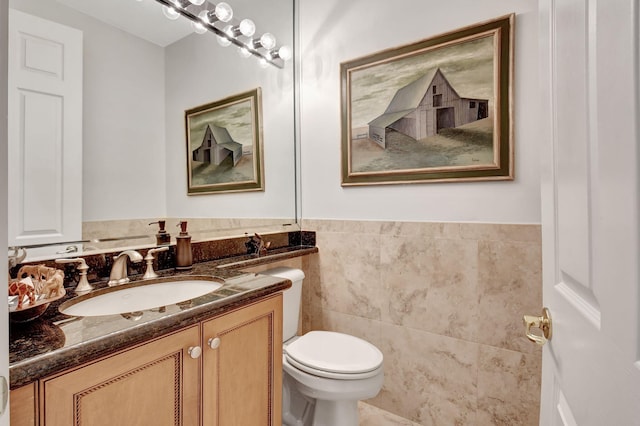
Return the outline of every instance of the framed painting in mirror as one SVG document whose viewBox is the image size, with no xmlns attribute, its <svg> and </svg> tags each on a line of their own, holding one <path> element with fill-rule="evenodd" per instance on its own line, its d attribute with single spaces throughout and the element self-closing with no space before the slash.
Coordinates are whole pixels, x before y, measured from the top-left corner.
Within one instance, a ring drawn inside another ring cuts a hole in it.
<svg viewBox="0 0 640 426">
<path fill-rule="evenodd" d="M 512 14 L 396 48 L 383 51 L 341 64 L 342 160 L 342 186 L 483 180 L 513 180 L 512 95 L 513 51 L 513 31 L 514 15 Z"/>
<path fill-rule="evenodd" d="M 188 189 L 188 195 L 246 191 L 264 191 L 264 176 L 262 152 L 262 131 L 261 88 L 255 89 L 190 109 L 185 112 Z"/>
</svg>

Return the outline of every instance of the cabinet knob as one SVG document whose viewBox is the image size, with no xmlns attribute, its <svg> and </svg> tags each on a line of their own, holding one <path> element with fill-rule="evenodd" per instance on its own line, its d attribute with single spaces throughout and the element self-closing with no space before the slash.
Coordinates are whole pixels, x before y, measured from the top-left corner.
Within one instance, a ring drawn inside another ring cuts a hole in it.
<svg viewBox="0 0 640 426">
<path fill-rule="evenodd" d="M 202 353 L 202 350 L 200 346 L 191 346 L 193 347 L 189 347 L 188 352 L 191 358 L 196 359 L 200 357 Z"/>
<path fill-rule="evenodd" d="M 219 337 L 214 337 L 216 338 L 211 338 L 208 340 L 208 344 L 211 349 L 215 349 L 219 347 L 221 342 Z"/>
</svg>

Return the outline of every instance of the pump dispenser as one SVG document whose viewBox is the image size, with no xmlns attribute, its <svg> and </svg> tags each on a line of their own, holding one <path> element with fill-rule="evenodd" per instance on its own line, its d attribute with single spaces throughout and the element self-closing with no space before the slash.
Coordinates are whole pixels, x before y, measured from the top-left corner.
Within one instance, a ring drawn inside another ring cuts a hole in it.
<svg viewBox="0 0 640 426">
<path fill-rule="evenodd" d="M 181 221 L 178 226 L 180 226 L 181 230 L 179 234 L 176 238 L 176 269 L 180 270 L 184 270 L 191 269 L 193 264 L 192 258 L 191 237 L 187 231 L 187 221 Z"/>
<path fill-rule="evenodd" d="M 163 220 L 158 220 L 160 221 L 148 223 L 150 224 L 149 225 L 155 224 L 159 224 L 159 229 L 157 234 L 156 235 L 156 239 L 157 245 L 166 245 L 170 244 L 170 235 L 165 229 L 165 221 Z"/>
</svg>

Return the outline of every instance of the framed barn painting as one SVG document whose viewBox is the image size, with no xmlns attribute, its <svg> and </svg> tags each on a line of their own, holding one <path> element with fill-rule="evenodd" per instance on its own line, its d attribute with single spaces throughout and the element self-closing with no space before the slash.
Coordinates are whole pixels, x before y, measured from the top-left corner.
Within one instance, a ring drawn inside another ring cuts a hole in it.
<svg viewBox="0 0 640 426">
<path fill-rule="evenodd" d="M 259 191 L 264 190 L 262 147 L 261 88 L 239 94 L 185 111 L 185 120 L 187 153 L 188 195 L 246 191 Z"/>
<path fill-rule="evenodd" d="M 342 142 L 342 186 L 425 182 L 513 180 L 512 91 L 514 14 L 491 20 L 411 44 L 380 52 L 341 64 Z"/>
</svg>

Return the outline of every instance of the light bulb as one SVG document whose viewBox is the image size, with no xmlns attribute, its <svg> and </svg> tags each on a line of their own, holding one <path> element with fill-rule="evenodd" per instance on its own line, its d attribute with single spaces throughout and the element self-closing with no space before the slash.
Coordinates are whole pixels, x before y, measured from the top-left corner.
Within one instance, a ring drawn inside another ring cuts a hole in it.
<svg viewBox="0 0 640 426">
<path fill-rule="evenodd" d="M 195 33 L 196 32 L 198 34 L 203 34 L 207 32 L 207 29 L 201 22 L 191 21 L 191 25 Z"/>
<path fill-rule="evenodd" d="M 255 25 L 253 21 L 249 19 L 244 19 L 240 22 L 239 29 L 241 33 L 241 34 L 247 37 L 251 37 L 255 32 Z"/>
<path fill-rule="evenodd" d="M 274 48 L 276 44 L 276 38 L 270 33 L 264 33 L 260 38 L 259 42 L 262 47 L 268 50 L 270 50 Z"/>
<path fill-rule="evenodd" d="M 290 50 L 292 49 L 287 46 L 282 46 L 278 51 L 278 56 L 285 61 L 289 60 L 292 56 L 292 51 Z"/>
<path fill-rule="evenodd" d="M 243 58 L 247 58 L 251 56 L 251 52 L 245 47 L 242 47 L 238 48 L 238 54 Z"/>
<path fill-rule="evenodd" d="M 189 0 L 190 3 L 194 5 L 201 5 L 203 4 L 205 0 Z"/>
<path fill-rule="evenodd" d="M 173 20 L 177 20 L 180 15 L 175 9 L 174 7 L 163 6 L 163 13 L 168 19 Z"/>
<path fill-rule="evenodd" d="M 225 47 L 229 46 L 231 43 L 230 39 L 226 37 L 218 35 L 217 38 L 218 43 L 222 46 Z M 232 27 L 233 26 L 229 25 L 228 26 L 224 28 L 223 32 L 229 36 L 229 37 L 233 37 L 232 32 L 231 34 Z"/>
<path fill-rule="evenodd" d="M 198 13 L 198 18 L 203 22 L 207 24 L 211 24 L 209 17 L 210 12 L 207 10 L 203 10 Z"/>
<path fill-rule="evenodd" d="M 215 11 L 215 15 L 217 19 L 223 22 L 228 22 L 232 19 L 233 15 L 233 11 L 230 5 L 224 2 L 216 4 Z"/>
</svg>

